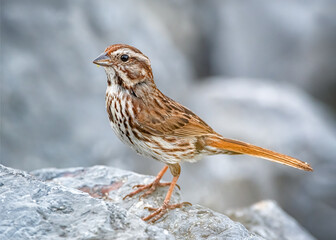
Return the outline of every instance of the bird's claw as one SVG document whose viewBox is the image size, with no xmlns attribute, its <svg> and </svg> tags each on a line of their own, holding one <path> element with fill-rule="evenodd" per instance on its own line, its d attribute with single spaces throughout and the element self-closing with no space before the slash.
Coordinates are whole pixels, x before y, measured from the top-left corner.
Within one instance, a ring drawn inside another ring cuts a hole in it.
<svg viewBox="0 0 336 240">
<path fill-rule="evenodd" d="M 149 207 L 145 207 L 145 209 L 147 209 L 150 211 L 155 211 L 148 216 L 143 218 L 144 221 L 149 221 L 150 223 L 154 223 L 158 220 L 166 213 L 170 210 L 183 207 L 185 205 L 189 205 L 189 206 L 193 205 L 189 202 L 181 202 L 183 203 L 176 204 L 172 204 L 164 203 L 161 207 L 157 208 Z"/>
</svg>

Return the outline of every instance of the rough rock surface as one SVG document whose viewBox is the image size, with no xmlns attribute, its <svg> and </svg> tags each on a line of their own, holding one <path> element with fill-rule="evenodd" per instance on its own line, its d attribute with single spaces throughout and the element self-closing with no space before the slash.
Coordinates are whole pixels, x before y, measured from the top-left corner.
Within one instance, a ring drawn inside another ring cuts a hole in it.
<svg viewBox="0 0 336 240">
<path fill-rule="evenodd" d="M 42 180 L 55 182 L 70 188 L 79 189 L 88 193 L 92 196 L 105 198 L 107 202 L 114 204 L 123 209 L 127 209 L 130 214 L 134 214 L 140 217 L 147 216 L 150 212 L 144 207 L 157 207 L 161 205 L 164 199 L 168 187 L 158 189 L 150 196 L 139 200 L 138 196 L 124 200 L 121 199 L 133 190 L 131 186 L 151 182 L 154 178 L 152 177 L 140 175 L 128 171 L 100 166 L 90 168 L 58 169 L 45 169 L 35 171 L 32 173 Z M 242 224 L 233 221 L 224 215 L 198 205 L 175 210 L 168 213 L 162 221 L 158 221 L 154 226 L 158 227 L 163 231 L 165 230 L 171 234 L 177 239 L 260 239 L 245 228 Z M 174 191 L 172 202 L 177 203 L 181 201 L 179 191 Z"/>
<path fill-rule="evenodd" d="M 39 179 L 24 172 L 8 168 L 0 165 L 0 209 L 1 213 L 0 222 L 0 239 L 56 239 L 60 238 L 79 239 L 181 239 L 189 238 L 200 239 L 208 238 L 245 239 L 259 239 L 239 223 L 234 222 L 224 215 L 212 211 L 200 206 L 196 206 L 172 213 L 162 222 L 155 225 L 147 224 L 134 214 L 142 215 L 147 214 L 143 207 L 149 204 L 158 205 L 158 199 L 140 201 L 133 199 L 126 201 L 124 207 L 117 203 L 121 201 L 120 193 L 131 191 L 131 183 L 137 183 L 147 177 L 116 169 L 101 167 L 94 167 L 89 169 L 43 170 L 35 172 Z M 86 191 L 95 197 L 104 196 L 103 192 L 112 193 L 109 199 L 96 199 L 82 191 Z M 72 186 L 62 186 L 63 184 Z M 128 185 L 124 184 L 126 180 Z M 129 208 L 128 212 L 125 207 Z"/>
<path fill-rule="evenodd" d="M 278 206 L 276 202 L 272 201 L 263 201 L 255 204 L 250 207 L 242 209 L 233 210 L 225 211 L 225 212 L 232 220 L 240 222 L 250 231 L 266 239 L 271 240 L 276 240 L 280 239 L 285 240 L 289 239 L 302 240 L 311 240 L 315 239 L 303 229 L 300 225 Z"/>
<path fill-rule="evenodd" d="M 140 238 L 161 239 L 173 239 L 172 235 L 156 227 L 144 223 L 141 219 L 112 203 L 91 197 L 87 194 L 75 189 L 62 186 L 58 184 L 45 182 L 39 180 L 24 172 L 0 166 L 0 239 L 16 240 L 23 239 L 58 239 L 62 238 L 71 239 L 134 239 L 134 235 Z"/>
<path fill-rule="evenodd" d="M 150 182 L 154 178 L 118 169 L 101 166 L 86 168 L 56 169 L 45 169 L 34 171 L 31 175 L 25 172 L 5 167 L 0 164 L 0 239 L 58 239 L 62 238 L 81 239 L 233 239 L 274 239 L 283 235 L 287 239 L 296 239 L 287 234 L 286 228 L 277 228 L 280 222 L 290 222 L 290 231 L 297 236 L 305 236 L 309 240 L 313 238 L 300 227 L 292 218 L 287 215 L 274 203 L 262 203 L 273 207 L 264 208 L 264 212 L 260 215 L 260 208 L 253 207 L 248 210 L 231 211 L 230 215 L 240 222 L 232 221 L 229 217 L 198 205 L 170 211 L 163 219 L 152 225 L 141 220 L 141 218 L 149 213 L 144 207 L 149 206 L 158 207 L 162 202 L 167 188 L 157 189 L 152 195 L 140 200 L 136 197 L 130 198 L 123 201 L 122 197 L 131 191 L 134 184 Z M 178 190 L 173 193 L 173 202 L 179 202 L 181 198 Z M 248 221 L 254 217 L 259 219 L 252 224 Z M 244 224 L 251 230 L 245 229 Z M 269 217 L 274 213 L 275 217 Z"/>
</svg>

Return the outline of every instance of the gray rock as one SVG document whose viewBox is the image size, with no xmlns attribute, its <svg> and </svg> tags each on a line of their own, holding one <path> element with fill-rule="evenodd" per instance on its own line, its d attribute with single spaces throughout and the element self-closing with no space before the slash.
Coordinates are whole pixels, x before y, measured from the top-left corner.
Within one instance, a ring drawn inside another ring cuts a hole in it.
<svg viewBox="0 0 336 240">
<path fill-rule="evenodd" d="M 131 187 L 137 184 L 144 184 L 152 182 L 154 177 L 145 176 L 118 169 L 101 166 L 87 168 L 59 169 L 44 169 L 35 171 L 32 173 L 41 180 L 60 184 L 69 188 L 80 189 L 95 197 L 105 198 L 107 201 L 116 205 L 122 209 L 127 209 L 128 213 L 137 215 L 139 217 L 147 216 L 150 212 L 144 207 L 160 207 L 163 201 L 168 187 L 159 189 L 146 198 L 138 199 L 138 196 L 124 200 L 121 199 L 133 190 Z M 154 226 L 160 228 L 163 233 L 168 232 L 178 239 L 262 239 L 247 231 L 242 224 L 233 221 L 224 215 L 195 204 L 195 205 L 171 211 L 161 220 L 157 222 Z M 175 190 L 172 199 L 172 203 L 176 203 L 181 202 L 180 191 Z"/>
<path fill-rule="evenodd" d="M 298 223 L 285 213 L 273 202 L 267 202 L 259 203 L 247 209 L 227 211 L 229 215 L 234 221 L 226 216 L 196 204 L 171 211 L 155 224 L 148 224 L 140 219 L 150 213 L 145 207 L 157 207 L 161 205 L 168 187 L 158 189 L 152 194 L 139 200 L 137 196 L 123 200 L 122 198 L 132 190 L 132 186 L 136 184 L 145 184 L 151 182 L 154 178 L 119 169 L 100 166 L 88 168 L 53 169 L 43 169 L 34 171 L 30 174 L 0 165 L 0 239 L 105 239 L 245 239 L 313 239 Z M 172 203 L 181 202 L 180 192 L 177 188 L 172 195 Z"/>
<path fill-rule="evenodd" d="M 263 201 L 255 204 L 247 208 L 242 209 L 225 211 L 225 212 L 232 220 L 240 222 L 250 231 L 266 239 L 271 240 L 276 240 L 280 239 L 285 240 L 293 239 L 298 240 L 311 240 L 315 239 L 301 227 L 298 223 L 279 207 L 277 203 L 273 201 Z"/>
<path fill-rule="evenodd" d="M 78 190 L 53 183 L 43 182 L 22 171 L 11 169 L 0 165 L 0 239 L 16 240 L 23 239 L 134 239 L 134 235 L 139 239 L 174 239 L 172 235 L 155 226 L 148 225 L 138 217 L 113 203 L 90 197 L 89 195 Z"/>
</svg>

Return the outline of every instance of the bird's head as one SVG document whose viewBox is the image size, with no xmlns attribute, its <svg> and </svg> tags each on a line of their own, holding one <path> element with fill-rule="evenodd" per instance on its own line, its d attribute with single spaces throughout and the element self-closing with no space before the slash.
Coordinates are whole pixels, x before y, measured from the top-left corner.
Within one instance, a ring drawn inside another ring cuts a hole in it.
<svg viewBox="0 0 336 240">
<path fill-rule="evenodd" d="M 137 49 L 131 46 L 123 44 L 116 44 L 110 46 L 105 49 L 105 51 L 94 60 L 93 63 L 104 67 L 108 78 L 109 84 L 113 83 L 118 84 L 126 88 L 132 88 L 137 85 L 143 83 L 155 86 L 153 79 L 153 75 L 149 58 Z"/>
</svg>

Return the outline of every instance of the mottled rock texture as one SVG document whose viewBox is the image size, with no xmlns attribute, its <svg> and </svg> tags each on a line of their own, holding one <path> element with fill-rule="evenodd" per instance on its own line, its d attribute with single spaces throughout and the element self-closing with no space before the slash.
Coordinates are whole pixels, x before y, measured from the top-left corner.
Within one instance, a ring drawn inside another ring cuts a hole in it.
<svg viewBox="0 0 336 240">
<path fill-rule="evenodd" d="M 127 209 L 128 213 L 140 217 L 147 216 L 150 212 L 144 207 L 159 207 L 163 201 L 168 187 L 160 188 L 151 195 L 145 198 L 139 199 L 139 195 L 122 201 L 122 197 L 133 191 L 132 186 L 139 184 L 148 183 L 155 178 L 117 169 L 98 166 L 90 168 L 64 169 L 48 169 L 35 171 L 33 172 L 38 178 L 49 182 L 51 181 L 73 189 L 79 189 L 88 193 L 92 196 L 106 199 L 100 201 L 106 201 L 123 209 Z M 168 213 L 161 221 L 157 222 L 154 226 L 160 228 L 163 233 L 168 232 L 177 239 L 260 239 L 247 230 L 242 224 L 233 221 L 226 216 L 201 206 L 195 204 L 193 206 L 175 210 Z M 176 203 L 181 202 L 180 191 L 175 191 L 172 199 L 172 203 Z"/>
<path fill-rule="evenodd" d="M 59 184 L 44 182 L 24 172 L 4 167 L 1 164 L 0 169 L 0 239 L 16 240 L 17 239 L 69 239 L 134 239 L 134 236 L 145 239 L 173 239 L 172 235 L 156 227 L 147 224 L 133 214 L 118 206 L 109 202 L 91 197 L 87 194 L 75 189 L 66 187 Z"/>
<path fill-rule="evenodd" d="M 232 220 L 240 222 L 250 231 L 266 239 L 271 240 L 286 239 L 307 240 L 311 240 L 316 239 L 309 234 L 292 218 L 285 212 L 273 201 L 263 201 L 255 204 L 247 208 L 231 210 L 225 212 Z"/>
</svg>

